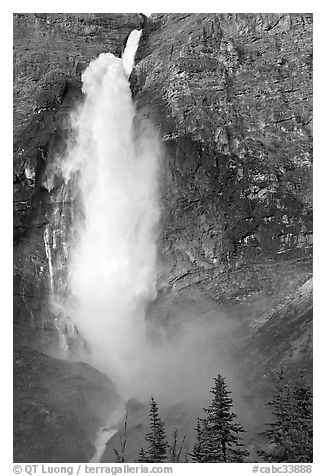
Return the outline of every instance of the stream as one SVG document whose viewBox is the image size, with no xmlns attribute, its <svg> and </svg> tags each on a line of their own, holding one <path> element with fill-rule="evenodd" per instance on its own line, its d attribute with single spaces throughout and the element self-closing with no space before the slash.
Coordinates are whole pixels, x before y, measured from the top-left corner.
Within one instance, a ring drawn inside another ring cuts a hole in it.
<svg viewBox="0 0 326 476">
<path fill-rule="evenodd" d="M 121 410 L 117 410 L 110 413 L 106 425 L 103 426 L 97 431 L 95 439 L 93 443 L 96 449 L 94 456 L 90 459 L 89 463 L 100 463 L 105 450 L 107 442 L 116 434 L 118 430 L 117 426 L 122 416 Z"/>
</svg>

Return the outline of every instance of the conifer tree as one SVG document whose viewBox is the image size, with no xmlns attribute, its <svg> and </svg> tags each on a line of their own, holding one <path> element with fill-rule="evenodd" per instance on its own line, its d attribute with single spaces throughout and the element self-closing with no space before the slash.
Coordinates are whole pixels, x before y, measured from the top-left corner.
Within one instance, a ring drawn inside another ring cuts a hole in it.
<svg viewBox="0 0 326 476">
<path fill-rule="evenodd" d="M 206 449 L 204 446 L 204 440 L 203 436 L 204 436 L 203 426 L 204 426 L 206 422 L 204 421 L 201 423 L 200 419 L 198 419 L 197 426 L 195 430 L 197 435 L 196 438 L 196 442 L 194 443 L 193 450 L 192 454 L 190 455 L 194 461 L 198 462 L 199 463 L 204 462 L 207 457 L 207 455 L 205 451 Z"/>
<path fill-rule="evenodd" d="M 142 447 L 138 455 L 138 457 L 136 462 L 142 463 L 146 463 L 150 461 L 147 460 L 147 456 L 145 451 L 143 447 Z"/>
<path fill-rule="evenodd" d="M 142 448 L 139 454 L 138 458 L 138 462 L 145 462 L 156 463 L 164 462 L 166 458 L 167 449 L 168 445 L 166 441 L 164 425 L 159 415 L 158 406 L 153 397 L 151 397 L 150 406 L 150 425 L 151 429 L 149 433 L 146 434 L 145 438 L 148 444 L 148 447 L 146 451 Z"/>
<path fill-rule="evenodd" d="M 240 433 L 244 432 L 243 428 L 235 421 L 237 417 L 231 410 L 233 403 L 223 377 L 219 375 L 214 380 L 214 385 L 211 391 L 213 398 L 209 407 L 203 409 L 206 414 L 206 418 L 199 419 L 196 431 L 197 433 L 197 440 L 193 449 L 192 457 L 195 462 L 207 463 L 210 462 L 243 462 L 244 457 L 248 456 L 248 452 L 244 449 L 241 440 Z"/>
<path fill-rule="evenodd" d="M 313 434 L 312 419 L 312 393 L 310 388 L 305 385 L 303 377 L 300 378 L 297 383 L 291 385 L 284 377 L 283 372 L 278 375 L 279 380 L 276 386 L 274 398 L 267 405 L 273 407 L 274 422 L 266 424 L 268 428 L 260 434 L 267 440 L 269 447 L 267 450 L 261 450 L 257 452 L 265 461 L 272 462 L 312 462 L 313 451 L 312 450 L 312 438 Z"/>
<path fill-rule="evenodd" d="M 296 419 L 297 435 L 295 447 L 296 447 L 296 452 L 299 458 L 299 462 L 313 462 L 313 397 L 311 388 L 305 385 L 303 376 L 295 386 L 293 390 Z"/>
</svg>

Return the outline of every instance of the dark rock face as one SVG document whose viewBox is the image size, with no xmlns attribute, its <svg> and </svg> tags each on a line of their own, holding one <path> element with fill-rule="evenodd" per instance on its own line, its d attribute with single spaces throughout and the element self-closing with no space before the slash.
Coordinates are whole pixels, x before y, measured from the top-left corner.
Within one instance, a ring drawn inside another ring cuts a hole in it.
<svg viewBox="0 0 326 476">
<path fill-rule="evenodd" d="M 241 319 L 245 336 L 235 351 L 238 360 L 245 362 L 243 373 L 258 380 L 268 378 L 271 370 L 285 367 L 294 372 L 302 367 L 307 375 L 311 373 L 311 325 L 312 309 L 310 284 L 304 284 L 312 277 L 312 14 L 154 14 L 148 20 L 141 14 L 47 14 L 14 14 L 14 335 L 17 351 L 22 352 L 26 375 L 32 374 L 36 386 L 39 376 L 37 368 L 41 365 L 50 385 L 53 369 L 57 369 L 65 382 L 73 365 L 44 355 L 57 346 L 58 336 L 48 301 L 50 290 L 49 267 L 44 235 L 59 199 L 60 183 L 49 193 L 43 185 L 46 170 L 57 154 L 63 153 L 69 132 L 68 114 L 82 98 L 80 77 L 88 62 L 103 52 L 120 53 L 129 34 L 135 27 L 144 29 L 130 82 L 139 115 L 150 117 L 161 131 L 163 146 L 162 169 L 162 214 L 160 240 L 159 297 L 148 314 L 164 320 L 178 301 L 212 299 L 232 317 Z M 59 425 L 58 436 L 81 442 L 73 450 L 75 461 L 84 461 L 92 452 L 88 437 L 79 438 L 79 416 L 74 415 L 66 427 Z M 29 423 L 19 426 L 30 410 L 23 417 L 24 400 L 18 403 L 17 461 L 27 461 L 19 435 L 28 435 Z M 49 457 L 44 448 L 37 454 L 37 442 L 29 457 L 42 461 Z M 69 460 L 63 445 L 51 457 L 54 461 Z M 42 411 L 28 400 L 27 407 L 35 410 L 35 421 L 40 421 Z M 29 399 L 30 389 L 20 386 L 21 399 Z M 21 345 L 32 347 L 35 351 L 19 350 Z M 76 429 L 74 435 L 68 435 L 68 425 Z M 255 387 L 248 379 L 248 392 Z M 22 378 L 18 364 L 18 381 Z"/>
<path fill-rule="evenodd" d="M 143 27 L 143 16 L 135 14 L 48 14 L 14 14 L 14 21 L 14 199 L 15 237 L 19 238 L 26 233 L 29 227 L 35 229 L 35 224 L 30 222 L 33 215 L 33 198 L 37 196 L 35 201 L 39 204 L 40 179 L 44 170 L 46 160 L 50 160 L 55 153 L 59 153 L 67 132 L 67 113 L 81 96 L 80 81 L 81 74 L 91 60 L 95 58 L 101 53 L 109 51 L 117 55 L 121 53 L 125 42 L 132 29 Z"/>
<path fill-rule="evenodd" d="M 113 384 L 107 377 L 86 364 L 80 362 L 72 363 L 56 359 L 25 347 L 21 347 L 14 352 L 14 462 L 88 462 L 95 452 L 92 442 L 99 427 L 107 417 L 109 411 L 117 409 L 121 404 L 121 400 Z"/>
<path fill-rule="evenodd" d="M 44 230 L 53 215 L 54 205 L 59 200 L 56 194 L 50 195 L 43 186 L 44 172 L 55 156 L 63 151 L 69 131 L 69 113 L 82 97 L 81 88 L 81 74 L 91 60 L 103 52 L 110 52 L 119 55 L 129 34 L 133 29 L 142 27 L 144 21 L 142 15 L 134 14 L 45 14 L 14 14 L 14 199 L 14 307 L 15 339 L 19 342 L 47 351 L 57 338 L 52 316 L 48 306 L 48 298 L 50 290 L 49 273 L 49 266 L 44 243 Z"/>
<path fill-rule="evenodd" d="M 138 51 L 138 61 L 131 81 L 140 114 L 149 115 L 160 128 L 165 146 L 163 192 L 163 212 L 161 242 L 162 262 L 161 288 L 164 294 L 193 293 L 195 288 L 212 297 L 234 314 L 250 320 L 267 312 L 289 296 L 311 276 L 312 218 L 312 130 L 312 16 L 308 14 L 160 14 L 150 17 Z"/>
<path fill-rule="evenodd" d="M 113 385 L 106 377 L 86 364 L 61 361 L 43 353 L 52 353 L 58 345 L 58 334 L 53 314 L 49 306 L 50 283 L 48 258 L 45 247 L 45 230 L 52 218 L 58 198 L 58 183 L 55 192 L 51 196 L 43 186 L 44 172 L 55 156 L 64 150 L 69 127 L 68 117 L 75 104 L 82 99 L 80 75 L 92 58 L 96 58 L 100 53 L 109 51 L 119 55 L 130 32 L 142 26 L 143 16 L 134 14 L 14 14 L 14 252 L 14 341 L 15 345 L 14 364 L 15 375 L 14 430 L 14 461 L 19 462 L 86 462 L 94 455 L 95 449 L 92 444 L 96 432 L 108 416 L 108 412 L 116 406 L 119 398 Z"/>
<path fill-rule="evenodd" d="M 311 244 L 311 176 L 312 144 L 311 139 L 312 99 L 312 19 L 310 15 L 238 14 L 173 14 L 155 16 L 139 50 L 139 62 L 135 70 L 134 89 L 139 109 L 145 109 L 161 128 L 166 147 L 168 170 L 166 174 L 166 199 L 167 215 L 164 230 L 164 244 L 169 251 L 187 253 L 189 261 L 199 264 L 200 260 L 211 266 L 233 261 L 244 262 L 273 258 L 301 257 L 307 254 Z"/>
<path fill-rule="evenodd" d="M 241 350 L 243 367 L 245 367 L 249 360 L 253 360 L 257 362 L 257 366 L 251 370 L 250 383 L 261 382 L 263 376 L 267 381 L 271 373 L 277 368 L 283 368 L 295 375 L 299 367 L 300 371 L 312 382 L 311 368 L 312 348 L 312 328 L 311 324 L 313 311 L 313 283 L 311 278 L 291 296 L 278 306 L 262 319 L 252 323 L 252 334 L 248 336 L 246 344 Z"/>
<path fill-rule="evenodd" d="M 33 114 L 41 109 L 50 110 L 61 103 L 63 98 L 67 93 L 67 83 L 69 79 L 75 82 L 80 80 L 80 74 L 87 66 L 89 62 L 103 52 L 110 52 L 116 55 L 120 54 L 131 31 L 136 28 L 141 28 L 144 21 L 142 16 L 137 14 L 65 14 L 46 13 L 42 14 L 14 14 L 14 89 L 15 133 L 19 133 L 29 122 Z"/>
</svg>

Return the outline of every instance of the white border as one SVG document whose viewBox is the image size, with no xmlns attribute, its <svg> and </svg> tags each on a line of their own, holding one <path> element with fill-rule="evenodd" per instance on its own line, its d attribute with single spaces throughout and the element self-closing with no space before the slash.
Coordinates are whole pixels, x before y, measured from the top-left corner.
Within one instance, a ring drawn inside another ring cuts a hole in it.
<svg viewBox="0 0 326 476">
<path fill-rule="evenodd" d="M 326 316 L 323 311 L 325 289 L 323 280 L 325 247 L 324 243 L 326 214 L 326 202 L 323 192 L 325 185 L 324 129 L 325 103 L 324 46 L 326 42 L 323 34 L 326 28 L 325 17 L 322 2 L 312 1 L 275 1 L 271 2 L 251 1 L 230 1 L 224 2 L 212 2 L 202 1 L 184 3 L 172 1 L 165 1 L 160 4 L 142 1 L 137 3 L 137 11 L 148 12 L 155 10 L 161 12 L 201 12 L 214 13 L 218 9 L 220 13 L 235 12 L 314 12 L 314 115 L 315 123 L 314 146 L 315 158 L 314 190 L 315 266 L 314 272 L 315 282 L 314 305 L 315 312 L 314 327 L 314 417 L 315 426 L 313 474 L 325 474 L 321 470 L 321 463 L 325 452 L 324 445 L 325 424 L 324 419 L 325 378 L 324 365 L 324 334 Z M 12 12 L 106 12 L 109 7 L 111 13 L 135 12 L 135 3 L 119 1 L 114 5 L 106 1 L 63 1 L 59 0 L 51 4 L 40 1 L 14 1 L 2 7 L 1 26 L 1 97 L 2 101 L 1 114 L 2 160 L 0 189 L 1 199 L 1 284 L 2 322 L 1 331 L 2 341 L 0 346 L 1 352 L 2 377 L 1 406 L 2 413 L 1 424 L 2 439 L 0 447 L 3 454 L 4 462 L 12 462 L 12 299 L 12 139 Z M 201 465 L 200 469 L 195 465 L 187 465 L 183 470 L 190 474 L 194 471 L 207 474 L 216 474 L 217 467 L 209 465 Z M 223 465 L 223 474 L 251 474 L 251 469 L 247 465 L 237 465 L 231 472 L 233 465 Z M 13 474 L 9 471 L 2 474 Z"/>
</svg>

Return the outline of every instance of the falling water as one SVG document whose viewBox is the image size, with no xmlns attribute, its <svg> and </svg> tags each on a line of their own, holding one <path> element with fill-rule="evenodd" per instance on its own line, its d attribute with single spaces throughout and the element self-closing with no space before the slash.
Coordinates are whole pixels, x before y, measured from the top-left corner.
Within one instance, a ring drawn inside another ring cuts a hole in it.
<svg viewBox="0 0 326 476">
<path fill-rule="evenodd" d="M 48 225 L 45 229 L 43 237 L 45 249 L 46 257 L 48 261 L 48 265 L 49 273 L 50 284 L 51 296 L 53 296 L 54 290 L 54 285 L 53 268 L 52 255 L 52 251 L 50 243 L 50 233 Z"/>
<path fill-rule="evenodd" d="M 67 273 L 66 266 L 68 258 L 68 243 L 71 235 L 69 231 L 72 211 L 71 206 L 71 198 L 72 194 L 71 187 L 65 184 L 61 184 L 59 191 L 52 195 L 50 199 L 52 214 L 51 219 L 45 228 L 43 237 L 45 253 L 48 263 L 50 310 L 53 315 L 53 321 L 54 327 L 57 331 L 57 345 L 54 353 L 64 358 L 68 357 L 70 350 L 71 343 L 75 340 L 76 334 L 76 330 L 70 318 L 66 304 L 67 290 Z M 51 190 L 53 185 L 45 181 L 44 186 Z"/>
<path fill-rule="evenodd" d="M 84 360 L 105 373 L 113 380 L 124 397 L 134 396 L 143 400 L 153 393 L 170 403 L 189 397 L 201 397 L 223 356 L 217 352 L 217 337 L 231 326 L 213 308 L 205 319 L 194 306 L 176 309 L 178 322 L 171 333 L 160 333 L 160 344 L 148 338 L 145 318 L 148 305 L 156 298 L 157 262 L 156 236 L 160 214 L 158 185 L 160 149 L 158 136 L 154 128 L 135 111 L 128 80 L 131 72 L 140 34 L 137 30 L 131 34 L 121 60 L 110 53 L 102 54 L 89 64 L 82 76 L 84 101 L 73 114 L 70 137 L 65 154 L 55 158 L 45 174 L 44 185 L 48 188 L 53 204 L 52 223 L 45 235 L 45 243 L 53 284 L 52 305 L 61 348 L 61 357 Z M 98 436 L 97 458 L 103 449 L 103 440 L 113 435 L 104 429 Z"/>
<path fill-rule="evenodd" d="M 110 411 L 105 426 L 99 428 L 95 438 L 94 444 L 96 451 L 92 458 L 89 461 L 93 463 L 97 463 L 101 462 L 101 459 L 106 448 L 106 443 L 117 433 L 118 429 L 117 425 L 121 420 L 122 416 L 123 416 L 121 411 L 115 410 L 117 411 Z"/>
<path fill-rule="evenodd" d="M 57 162 L 67 187 L 72 188 L 77 210 L 71 224 L 73 231 L 70 237 L 67 282 L 68 292 L 60 306 L 68 313 L 79 333 L 87 342 L 91 352 L 88 358 L 92 364 L 105 371 L 115 380 L 123 392 L 141 364 L 140 357 L 146 345 L 145 313 L 148 303 L 156 297 L 156 229 L 159 218 L 158 185 L 159 143 L 155 131 L 147 122 L 137 119 L 128 80 L 131 71 L 141 32 L 136 30 L 130 34 L 122 60 L 110 53 L 102 54 L 89 65 L 82 76 L 85 100 L 73 117 L 74 135 L 68 153 Z M 45 237 L 46 249 L 48 249 L 48 233 Z"/>
<path fill-rule="evenodd" d="M 122 61 L 123 67 L 128 78 L 129 78 L 130 75 L 132 71 L 134 64 L 134 60 L 138 47 L 138 46 L 142 31 L 140 30 L 133 30 L 129 36 L 127 41 L 125 50 L 124 51 L 122 57 Z"/>
</svg>

